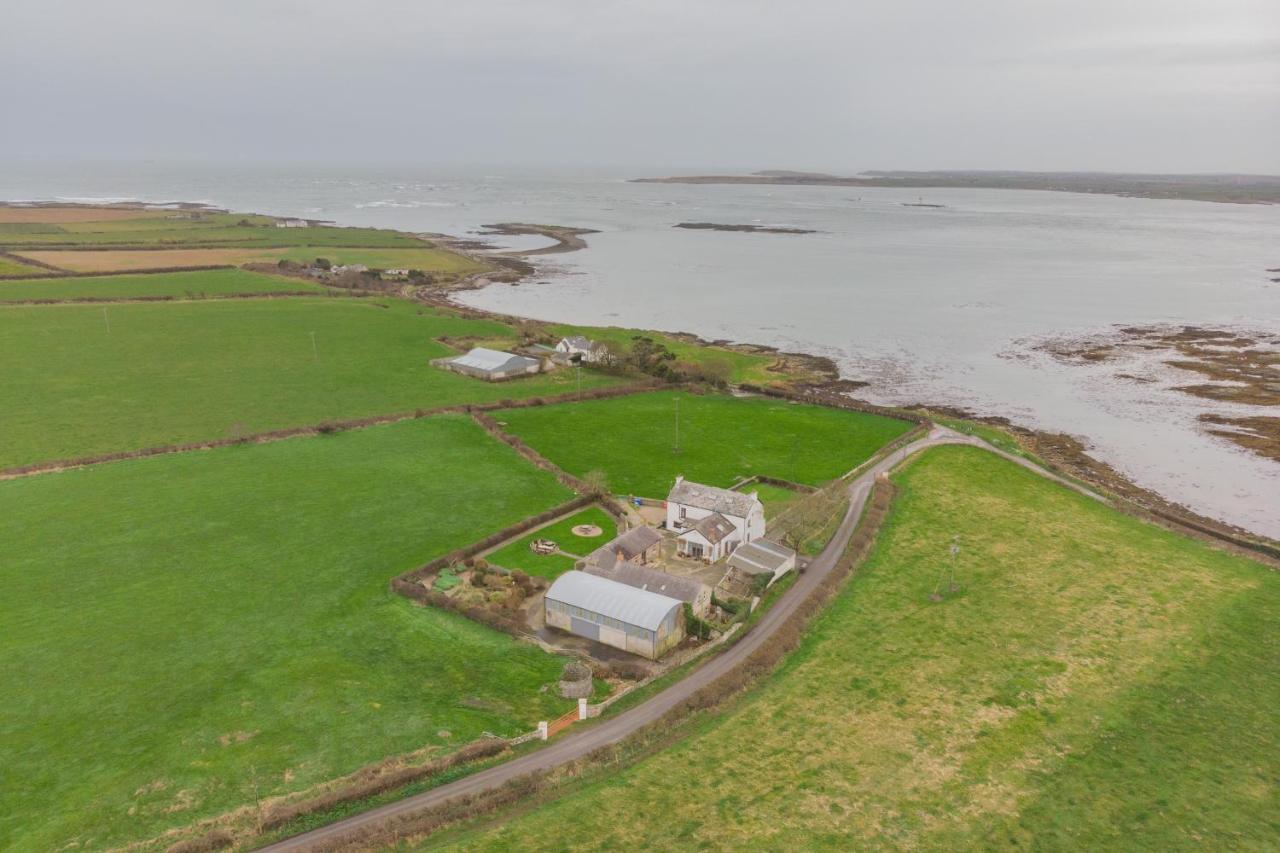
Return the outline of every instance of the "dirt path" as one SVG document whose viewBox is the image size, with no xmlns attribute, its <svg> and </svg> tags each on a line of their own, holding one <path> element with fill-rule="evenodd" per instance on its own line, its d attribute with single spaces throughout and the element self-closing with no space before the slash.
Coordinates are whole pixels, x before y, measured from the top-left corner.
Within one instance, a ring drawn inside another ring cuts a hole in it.
<svg viewBox="0 0 1280 853">
<path fill-rule="evenodd" d="M 887 455 L 867 467 L 849 485 L 850 505 L 839 527 L 825 549 L 751 631 L 728 650 L 648 700 L 604 722 L 557 739 L 543 749 L 439 787 L 341 820 L 264 848 L 270 851 L 300 851 L 343 843 L 344 839 L 383 821 L 440 806 L 454 798 L 486 792 L 528 774 L 549 770 L 583 757 L 600 748 L 616 744 L 642 728 L 657 721 L 695 693 L 745 661 L 757 649 L 768 641 L 834 569 L 850 540 L 868 500 L 877 475 L 888 472 L 910 456 L 935 446 L 961 444 L 982 448 L 1096 500 L 1106 500 L 1082 486 L 1058 476 L 1026 460 L 991 447 L 979 439 L 935 426 L 929 434 Z"/>
</svg>

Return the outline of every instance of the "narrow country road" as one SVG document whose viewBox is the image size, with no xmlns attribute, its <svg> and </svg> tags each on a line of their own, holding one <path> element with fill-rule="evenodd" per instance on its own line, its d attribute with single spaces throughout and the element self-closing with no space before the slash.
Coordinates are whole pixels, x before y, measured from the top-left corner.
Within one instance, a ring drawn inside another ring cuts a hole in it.
<svg viewBox="0 0 1280 853">
<path fill-rule="evenodd" d="M 771 639 L 775 632 L 832 571 L 851 538 L 878 474 L 891 470 L 909 456 L 934 446 L 949 444 L 973 445 L 994 453 L 1094 499 L 1105 500 L 1098 495 L 1027 460 L 992 447 L 981 440 L 935 425 L 929 434 L 883 457 L 861 473 L 849 484 L 850 504 L 839 528 L 821 554 L 813 560 L 797 581 L 741 640 L 688 675 L 641 704 L 599 723 L 559 737 L 545 748 L 416 795 L 367 811 L 263 848 L 269 851 L 304 851 L 322 843 L 332 843 L 385 819 L 432 808 L 458 796 L 483 792 L 530 773 L 551 769 L 623 740 L 637 730 L 662 718 L 668 711 L 745 660 L 752 652 Z"/>
</svg>

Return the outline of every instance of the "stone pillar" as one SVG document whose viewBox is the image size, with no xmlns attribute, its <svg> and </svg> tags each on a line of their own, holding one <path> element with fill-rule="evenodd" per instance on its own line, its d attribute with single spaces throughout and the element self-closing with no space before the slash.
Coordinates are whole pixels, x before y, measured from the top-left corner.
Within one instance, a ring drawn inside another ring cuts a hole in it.
<svg viewBox="0 0 1280 853">
<path fill-rule="evenodd" d="M 588 716 L 587 698 L 578 698 L 578 720 L 586 720 Z"/>
<path fill-rule="evenodd" d="M 545 741 L 548 739 L 548 721 L 540 721 L 538 724 L 538 738 Z"/>
</svg>

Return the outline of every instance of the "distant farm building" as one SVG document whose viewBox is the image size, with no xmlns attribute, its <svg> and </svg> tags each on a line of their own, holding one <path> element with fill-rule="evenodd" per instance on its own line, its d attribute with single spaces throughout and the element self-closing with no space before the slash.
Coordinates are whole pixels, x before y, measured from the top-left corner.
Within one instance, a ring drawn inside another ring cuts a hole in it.
<svg viewBox="0 0 1280 853">
<path fill-rule="evenodd" d="M 458 373 L 490 381 L 499 381 L 537 373 L 541 370 L 541 363 L 536 359 L 477 346 L 464 355 L 437 360 L 433 363 Z"/>
<path fill-rule="evenodd" d="M 309 221 L 302 219 L 280 219 L 282 220 L 277 220 L 275 224 L 277 228 L 304 228 L 309 226 Z"/>
<path fill-rule="evenodd" d="M 544 613 L 546 624 L 598 642 L 655 660 L 680 642 L 684 635 L 684 619 L 683 602 L 675 598 L 630 586 L 620 582 L 579 571 L 570 571 L 561 575 L 546 592 L 544 599 Z"/>
<path fill-rule="evenodd" d="M 579 360 L 589 363 L 598 361 L 605 351 L 602 344 L 591 340 L 581 335 L 563 337 L 557 344 L 555 348 L 557 352 L 571 359 L 576 356 Z"/>
<path fill-rule="evenodd" d="M 678 477 L 667 498 L 666 528 L 678 533 L 677 552 L 682 556 L 714 562 L 733 552 L 738 546 L 762 537 L 765 529 L 764 510 L 756 492 L 744 493 L 696 483 Z"/>
<path fill-rule="evenodd" d="M 695 615 L 705 617 L 711 608 L 712 588 L 694 578 L 675 576 L 659 570 L 621 559 L 616 559 L 605 563 L 587 563 L 583 570 L 589 574 L 610 579 L 638 589 L 654 592 L 677 599 L 690 605 Z"/>
<path fill-rule="evenodd" d="M 767 574 L 773 580 L 796 568 L 797 555 L 794 550 L 773 542 L 762 539 L 740 545 L 727 560 L 730 568 L 752 578 Z"/>
<path fill-rule="evenodd" d="M 392 269 L 386 269 L 381 273 L 381 277 L 385 279 L 403 279 L 408 278 L 410 274 L 410 270 L 406 268 L 396 268 Z"/>
<path fill-rule="evenodd" d="M 612 563 L 616 558 L 643 565 L 652 562 L 657 558 L 662 535 L 651 527 L 638 526 L 619 536 L 589 554 L 585 560 L 589 563 L 599 564 Z"/>
</svg>

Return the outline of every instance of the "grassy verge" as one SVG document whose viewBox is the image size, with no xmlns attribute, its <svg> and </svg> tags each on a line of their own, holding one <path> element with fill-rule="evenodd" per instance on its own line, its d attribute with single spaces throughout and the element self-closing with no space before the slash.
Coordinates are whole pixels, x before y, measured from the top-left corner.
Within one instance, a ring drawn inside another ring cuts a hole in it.
<svg viewBox="0 0 1280 853">
<path fill-rule="evenodd" d="M 101 299 L 167 296 L 194 298 L 232 294 L 265 294 L 304 291 L 323 293 L 326 288 L 303 280 L 272 276 L 238 269 L 218 269 L 145 275 L 128 275 L 0 281 L 0 303 L 32 300 Z"/>
<path fill-rule="evenodd" d="M 570 794 L 503 825 L 432 840 L 473 849 L 514 849 L 551 840 L 561 849 L 708 847 L 838 849 L 884 846 L 930 849 L 1014 848 L 1059 849 L 1266 849 L 1277 837 L 1275 773 L 1280 761 L 1274 709 L 1280 702 L 1280 650 L 1271 627 L 1280 617 L 1280 577 L 1253 563 L 1132 520 L 975 448 L 933 449 L 895 477 L 903 493 L 872 557 L 778 673 L 730 711 L 699 718 L 684 741 L 630 767 L 592 778 Z M 954 533 L 962 535 L 958 589 L 937 603 L 930 601 Z"/>
<path fill-rule="evenodd" d="M 813 486 L 837 477 L 872 455 L 877 448 L 912 428 L 910 423 L 880 416 L 761 398 L 738 398 L 721 395 L 695 395 L 684 392 L 656 392 L 611 401 L 593 401 L 495 413 L 496 418 L 507 423 L 505 427 L 562 468 L 578 476 L 594 470 L 604 471 L 614 493 L 661 497 L 667 494 L 677 473 L 695 481 L 726 487 L 748 475 L 762 474 Z M 677 404 L 679 408 L 679 447 L 676 440 Z"/>
<path fill-rule="evenodd" d="M 11 306 L 0 309 L 0 399 L 5 400 L 5 440 L 0 448 L 0 467 L 192 441 L 226 438 L 280 428 L 448 405 L 557 394 L 576 389 L 576 378 L 563 371 L 492 384 L 431 366 L 428 361 L 452 352 L 434 339 L 443 335 L 504 334 L 506 327 L 490 321 L 467 319 L 398 300 L 315 299 L 301 300 L 215 300 L 177 304 Z M 617 383 L 617 379 L 583 371 L 583 389 Z"/>
<path fill-rule="evenodd" d="M 529 575 L 553 579 L 574 566 L 575 558 L 562 554 L 535 554 L 529 546 L 536 539 L 549 539 L 556 542 L 562 550 L 582 557 L 617 536 L 617 523 L 609 513 L 598 507 L 591 507 L 535 532 L 526 535 L 489 554 L 486 559 L 492 564 L 511 570 L 520 570 Z M 585 537 L 573 533 L 572 527 L 584 524 L 593 524 L 603 531 L 597 536 Z"/>
<path fill-rule="evenodd" d="M 565 499 L 567 490 L 457 415 L 308 439 L 157 458 L 0 483 L 0 638 L 1 749 L 6 773 L 24 784 L 0 789 L 0 848 L 34 850 L 113 845 L 341 775 L 385 756 L 435 745 L 445 752 L 488 731 L 512 736 L 562 712 L 568 703 L 539 688 L 557 679 L 563 661 L 456 615 L 415 606 L 386 590 L 390 576 Z"/>
</svg>

